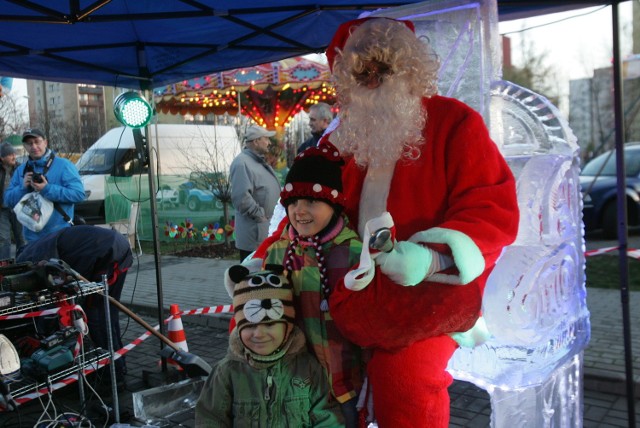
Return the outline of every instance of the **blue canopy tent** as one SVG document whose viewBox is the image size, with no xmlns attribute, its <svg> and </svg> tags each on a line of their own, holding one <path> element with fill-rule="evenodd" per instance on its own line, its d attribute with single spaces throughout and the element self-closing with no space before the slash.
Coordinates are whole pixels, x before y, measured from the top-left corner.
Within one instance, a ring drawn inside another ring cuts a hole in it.
<svg viewBox="0 0 640 428">
<path fill-rule="evenodd" d="M 326 0 L 322 1 L 246 0 L 241 1 L 223 0 L 138 0 L 45 0 L 21 1 L 1 0 L 0 5 L 0 21 L 2 28 L 0 39 L 0 75 L 74 83 L 78 82 L 138 89 L 149 89 L 214 72 L 266 63 L 314 52 L 322 52 L 339 25 L 363 12 L 418 2 L 405 0 Z M 598 1 L 527 1 L 506 0 L 498 2 L 501 20 L 520 18 L 537 14 L 554 12 L 606 3 Z"/>
<path fill-rule="evenodd" d="M 164 0 L 34 0 L 28 1 L 0 0 L 0 76 L 5 76 L 63 82 L 84 83 L 146 90 L 219 71 L 262 64 L 304 54 L 324 51 L 336 29 L 343 22 L 358 17 L 362 12 L 420 2 L 407 0 Z M 618 170 L 619 233 L 623 321 L 628 324 L 628 305 L 627 226 L 625 217 L 622 104 L 617 4 L 621 1 L 539 0 L 535 1 L 498 0 L 499 20 L 508 20 L 605 4 L 613 5 L 614 85 L 616 93 L 616 151 Z M 156 265 L 160 322 L 163 302 L 158 250 L 156 245 Z M 627 354 L 628 401 L 633 399 L 633 382 L 630 378 L 631 359 Z M 630 349 L 630 333 L 625 330 L 625 349 Z M 636 420 L 631 412 L 629 422 Z"/>
</svg>

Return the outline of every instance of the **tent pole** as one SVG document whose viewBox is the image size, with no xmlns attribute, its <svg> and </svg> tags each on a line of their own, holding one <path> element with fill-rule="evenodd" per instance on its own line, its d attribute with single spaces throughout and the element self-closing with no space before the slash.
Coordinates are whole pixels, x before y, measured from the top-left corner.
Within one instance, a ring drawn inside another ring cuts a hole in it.
<svg viewBox="0 0 640 428">
<path fill-rule="evenodd" d="M 146 130 L 148 155 L 149 165 L 148 170 L 150 205 L 150 213 L 153 242 L 157 294 L 159 334 L 166 336 L 163 315 L 163 292 L 161 268 L 158 223 L 156 193 L 156 151 L 152 149 L 152 142 L 150 136 L 150 126 L 147 124 Z M 167 361 L 165 357 L 161 357 L 161 369 L 163 373 L 167 373 Z M 150 90 L 144 90 L 146 99 L 153 99 L 153 97 L 149 98 Z M 163 343 L 160 341 L 160 348 L 163 349 Z M 157 127 L 156 129 L 156 139 L 157 137 Z"/>
<path fill-rule="evenodd" d="M 628 249 L 627 207 L 626 200 L 626 185 L 625 181 L 626 175 L 624 161 L 624 130 L 622 73 L 621 67 L 619 31 L 619 1 L 614 1 L 612 5 L 613 74 L 614 94 L 615 143 L 616 151 L 617 191 L 618 226 L 620 291 L 623 323 L 623 334 L 625 361 L 628 420 L 628 427 L 635 427 L 635 409 L 631 333 L 630 328 L 629 295 L 628 283 L 629 277 L 627 248 Z"/>
</svg>

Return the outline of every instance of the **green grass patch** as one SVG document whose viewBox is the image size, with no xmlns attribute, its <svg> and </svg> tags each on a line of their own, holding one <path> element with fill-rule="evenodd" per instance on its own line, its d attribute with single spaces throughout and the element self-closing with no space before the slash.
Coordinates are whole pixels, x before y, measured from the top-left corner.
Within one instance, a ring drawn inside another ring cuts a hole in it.
<svg viewBox="0 0 640 428">
<path fill-rule="evenodd" d="M 617 254 L 604 254 L 590 257 L 586 259 L 586 283 L 587 287 L 610 289 L 620 289 L 620 283 L 619 260 Z M 628 260 L 629 274 L 628 285 L 630 291 L 640 291 L 640 260 L 629 258 Z"/>
</svg>

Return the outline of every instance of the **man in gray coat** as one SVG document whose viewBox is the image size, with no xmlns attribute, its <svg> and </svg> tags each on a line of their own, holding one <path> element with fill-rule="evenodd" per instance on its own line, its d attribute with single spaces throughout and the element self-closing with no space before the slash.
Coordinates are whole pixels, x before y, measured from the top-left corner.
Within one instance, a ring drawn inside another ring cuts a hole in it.
<svg viewBox="0 0 640 428">
<path fill-rule="evenodd" d="M 267 237 L 270 220 L 275 206 L 278 200 L 281 188 L 275 172 L 265 159 L 271 142 L 269 138 L 275 135 L 275 131 L 269 131 L 257 125 L 251 125 L 247 130 L 244 137 L 244 147 L 242 151 L 233 161 L 230 166 L 231 197 L 235 212 L 235 224 L 236 246 L 240 253 L 240 260 L 243 260 L 256 249 L 261 242 Z"/>
</svg>

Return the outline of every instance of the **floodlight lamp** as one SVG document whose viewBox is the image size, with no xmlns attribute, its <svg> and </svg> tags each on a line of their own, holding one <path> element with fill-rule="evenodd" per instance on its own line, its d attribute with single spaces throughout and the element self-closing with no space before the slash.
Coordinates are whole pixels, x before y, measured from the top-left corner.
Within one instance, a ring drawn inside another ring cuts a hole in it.
<svg viewBox="0 0 640 428">
<path fill-rule="evenodd" d="M 118 95 L 114 101 L 114 113 L 118 121 L 128 127 L 136 129 L 146 126 L 151 120 L 153 113 L 151 106 L 143 96 L 133 91 L 129 91 Z"/>
</svg>

